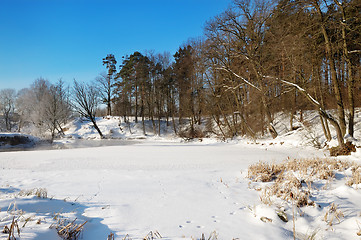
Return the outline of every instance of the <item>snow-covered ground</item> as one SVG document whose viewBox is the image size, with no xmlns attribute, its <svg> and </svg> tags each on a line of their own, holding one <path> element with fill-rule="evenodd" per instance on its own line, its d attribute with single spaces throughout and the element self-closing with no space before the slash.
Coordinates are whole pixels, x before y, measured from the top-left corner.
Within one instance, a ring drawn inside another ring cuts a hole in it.
<svg viewBox="0 0 361 240">
<path fill-rule="evenodd" d="M 287 202 L 284 207 L 291 220 L 286 223 L 280 220 L 275 213 L 275 207 L 263 204 L 260 199 L 260 192 L 255 190 L 247 177 L 247 168 L 258 161 L 279 162 L 294 158 L 311 158 L 328 156 L 327 150 L 319 150 L 307 145 L 299 130 L 290 134 L 285 131 L 277 140 L 264 139 L 256 143 L 248 140 L 239 140 L 223 142 L 213 139 L 205 139 L 201 141 L 187 142 L 174 138 L 170 134 L 143 138 L 140 126 L 132 126 L 132 135 L 122 124 L 120 130 L 117 119 L 104 119 L 99 121 L 100 128 L 109 136 L 133 139 L 131 144 L 86 148 L 16 152 L 0 152 L 0 227 L 9 226 L 15 215 L 21 232 L 19 239 L 60 239 L 54 228 L 48 228 L 61 219 L 75 220 L 80 224 L 86 222 L 81 237 L 88 240 L 106 239 L 110 233 L 115 233 L 115 239 L 123 239 L 128 233 L 131 239 L 143 239 L 150 231 L 157 232 L 165 239 L 200 239 L 203 232 L 207 240 L 213 231 L 218 234 L 218 239 L 293 239 L 292 209 L 287 208 Z M 336 178 L 327 184 L 327 188 L 315 191 L 314 200 L 318 205 L 314 207 L 304 207 L 296 214 L 295 227 L 298 236 L 306 237 L 316 233 L 316 239 L 360 239 L 356 234 L 361 228 L 361 190 L 344 184 L 351 172 L 349 168 L 346 172 L 336 173 Z M 66 138 L 57 143 L 74 143 L 77 138 L 97 138 L 96 132 L 86 123 L 79 123 L 70 124 L 66 132 Z M 331 226 L 322 220 L 331 203 L 336 203 L 345 216 Z M 361 153 L 359 148 L 356 153 L 339 159 L 354 161 L 360 164 Z M 44 192 L 46 188 L 47 198 L 39 198 L 37 192 Z M 272 218 L 272 222 L 262 222 L 261 217 Z M 0 239 L 7 239 L 7 235 L 0 233 Z"/>
</svg>

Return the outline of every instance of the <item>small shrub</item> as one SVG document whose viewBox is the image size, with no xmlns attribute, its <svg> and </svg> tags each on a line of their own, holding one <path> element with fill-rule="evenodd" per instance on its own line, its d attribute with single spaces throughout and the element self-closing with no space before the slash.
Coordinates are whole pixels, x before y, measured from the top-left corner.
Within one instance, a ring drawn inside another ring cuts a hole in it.
<svg viewBox="0 0 361 240">
<path fill-rule="evenodd" d="M 50 228 L 54 228 L 56 229 L 58 234 L 62 239 L 67 240 L 77 240 L 80 236 L 84 226 L 87 222 L 86 220 L 84 223 L 80 224 L 75 223 L 75 220 L 71 222 L 65 219 L 60 219 L 56 224 L 52 224 L 50 227 Z"/>
<path fill-rule="evenodd" d="M 160 239 L 162 238 L 161 234 L 157 231 L 151 231 L 142 239 L 145 240 L 149 240 Z"/>
<path fill-rule="evenodd" d="M 21 135 L 16 135 L 8 136 L 4 135 L 6 136 L 0 136 L 0 146 L 3 145 L 10 144 L 8 145 L 14 146 L 23 144 L 27 144 L 32 143 L 31 139 L 29 139 L 29 137 Z"/>
<path fill-rule="evenodd" d="M 198 240 L 216 240 L 218 239 L 218 235 L 216 231 L 215 231 L 213 232 L 212 232 L 208 238 L 206 238 L 204 233 L 202 233 L 202 235 L 200 239 Z"/>
<path fill-rule="evenodd" d="M 115 236 L 114 233 L 110 233 L 107 238 L 107 240 L 115 240 Z"/>
<path fill-rule="evenodd" d="M 310 200 L 310 191 L 302 187 L 302 184 L 300 180 L 296 178 L 292 172 L 287 172 L 279 175 L 279 177 L 275 180 L 275 184 L 273 184 L 270 188 L 270 194 L 287 201 L 294 201 L 294 202 L 297 207 L 301 207 L 314 204 L 314 202 Z"/>
<path fill-rule="evenodd" d="M 23 190 L 19 192 L 19 196 L 35 196 L 39 198 L 47 198 L 47 189 L 43 188 L 36 188 L 28 190 Z"/>
<path fill-rule="evenodd" d="M 17 232 L 19 237 L 20 237 L 20 229 L 18 225 L 18 221 L 14 219 L 16 218 L 14 216 L 11 224 L 9 228 L 7 225 L 5 225 L 3 230 L 2 233 L 7 234 L 8 234 L 8 238 L 6 239 L 11 240 L 16 240 L 15 236 L 15 232 Z"/>
<path fill-rule="evenodd" d="M 270 164 L 262 162 L 258 162 L 257 164 L 251 165 L 248 169 L 248 178 L 256 182 L 269 182 L 275 180 L 280 173 L 284 170 L 284 166 L 279 165 L 275 164 Z"/>
<path fill-rule="evenodd" d="M 351 186 L 355 184 L 356 185 L 361 183 L 361 167 L 359 166 L 356 166 L 352 167 L 352 175 L 348 180 L 346 183 L 346 185 Z"/>
<path fill-rule="evenodd" d="M 188 141 L 193 139 L 200 138 L 205 138 L 206 136 L 205 132 L 199 129 L 195 128 L 185 128 L 187 129 L 180 130 L 178 133 L 179 137 L 180 137 Z"/>
<path fill-rule="evenodd" d="M 333 203 L 329 206 L 327 211 L 325 215 L 324 216 L 324 221 L 328 223 L 329 226 L 332 226 L 335 218 L 340 222 L 341 222 L 341 218 L 345 217 L 344 216 L 343 212 L 340 210 L 339 210 L 337 205 Z"/>
<path fill-rule="evenodd" d="M 343 146 L 345 147 L 333 147 L 329 149 L 330 155 L 332 156 L 349 155 L 352 153 L 350 152 L 356 152 L 356 146 L 350 142 L 345 142 L 347 143 Z"/>
</svg>

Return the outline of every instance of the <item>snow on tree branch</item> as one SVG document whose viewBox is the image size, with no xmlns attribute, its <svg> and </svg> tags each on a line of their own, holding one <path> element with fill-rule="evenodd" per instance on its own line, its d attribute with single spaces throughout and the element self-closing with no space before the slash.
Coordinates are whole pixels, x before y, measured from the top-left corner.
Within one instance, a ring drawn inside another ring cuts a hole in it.
<svg viewBox="0 0 361 240">
<path fill-rule="evenodd" d="M 222 70 L 226 71 L 232 74 L 243 81 L 247 84 L 251 86 L 259 91 L 261 91 L 261 89 L 256 86 L 248 81 L 248 80 L 239 75 L 228 69 L 223 67 L 219 67 L 215 69 Z"/>
</svg>

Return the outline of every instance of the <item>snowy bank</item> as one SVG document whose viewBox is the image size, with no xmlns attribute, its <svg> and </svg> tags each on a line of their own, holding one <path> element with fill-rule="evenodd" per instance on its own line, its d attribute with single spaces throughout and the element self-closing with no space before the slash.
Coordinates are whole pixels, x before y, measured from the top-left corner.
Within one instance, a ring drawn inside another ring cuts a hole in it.
<svg viewBox="0 0 361 240">
<path fill-rule="evenodd" d="M 0 133 L 0 149 L 6 149 L 19 147 L 17 148 L 27 148 L 32 147 L 40 140 L 35 137 L 32 136 L 19 133 Z"/>
</svg>

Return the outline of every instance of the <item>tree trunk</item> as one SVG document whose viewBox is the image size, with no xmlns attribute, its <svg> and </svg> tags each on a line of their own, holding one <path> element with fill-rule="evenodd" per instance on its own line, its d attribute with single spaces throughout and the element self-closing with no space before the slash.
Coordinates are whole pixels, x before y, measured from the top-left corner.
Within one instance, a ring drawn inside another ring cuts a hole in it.
<svg viewBox="0 0 361 240">
<path fill-rule="evenodd" d="M 320 114 L 324 117 L 330 121 L 330 122 L 334 127 L 336 131 L 337 135 L 338 143 L 339 147 L 344 147 L 345 143 L 344 145 L 344 140 L 343 136 L 342 131 L 339 124 L 332 118 L 327 117 L 329 116 L 323 111 L 320 111 Z"/>
<path fill-rule="evenodd" d="M 174 132 L 175 135 L 179 134 L 177 132 L 177 128 L 175 120 L 175 110 L 174 95 L 175 95 L 173 91 L 172 92 L 170 95 L 170 112 L 172 123 L 172 125 Z"/>
<path fill-rule="evenodd" d="M 112 115 L 111 102 L 111 87 L 108 88 L 107 97 L 107 115 L 110 116 Z M 111 76 L 108 75 L 108 81 L 109 85 L 107 86 L 110 86 L 111 80 Z"/>
<path fill-rule="evenodd" d="M 212 118 L 213 118 L 222 134 L 224 140 L 225 138 L 226 140 L 226 136 L 221 126 L 221 124 L 219 120 L 219 117 L 216 118 L 212 113 Z"/>
<path fill-rule="evenodd" d="M 245 130 L 252 139 L 256 139 L 256 134 L 254 132 L 249 126 L 242 113 L 239 114 L 241 118 L 242 124 L 244 126 Z"/>
<path fill-rule="evenodd" d="M 293 121 L 295 113 L 292 109 L 292 111 L 290 111 L 289 115 L 290 113 L 290 130 L 291 132 L 294 128 L 293 125 Z"/>
<path fill-rule="evenodd" d="M 96 122 L 95 118 L 91 117 L 90 118 L 91 122 L 92 122 L 94 127 L 97 131 L 101 138 L 102 139 L 104 139 L 104 137 Z"/>
<path fill-rule="evenodd" d="M 243 110 L 242 104 L 241 102 L 242 98 L 239 92 L 239 95 L 234 91 L 232 91 L 234 98 L 235 99 L 238 113 L 239 117 L 240 115 L 241 120 L 241 124 L 243 127 L 245 131 L 251 138 L 255 139 L 255 135 L 254 131 L 250 128 L 247 122 L 244 117 L 243 112 L 244 114 L 244 108 Z M 233 115 L 235 115 L 235 124 L 237 124 L 237 113 Z"/>
<path fill-rule="evenodd" d="M 348 47 L 346 37 L 346 26 L 347 22 L 345 10 L 343 4 L 336 0 L 333 1 L 339 6 L 342 16 L 342 22 L 340 23 L 342 32 L 343 50 L 343 54 L 346 62 L 347 72 L 347 78 L 348 76 L 347 83 L 348 92 L 349 108 L 348 106 L 349 111 L 349 115 L 348 117 L 349 121 L 348 128 L 348 134 L 353 137 L 354 133 L 354 116 L 355 112 L 354 99 L 354 85 L 353 68 L 352 63 L 350 59 L 348 51 Z"/>
<path fill-rule="evenodd" d="M 135 123 L 138 123 L 138 82 L 136 77 L 135 80 Z M 141 107 L 143 108 L 143 104 Z M 142 99 L 141 101 L 143 101 Z M 142 97 L 143 99 L 143 96 Z"/>
<path fill-rule="evenodd" d="M 332 140 L 332 138 L 330 134 L 329 129 L 327 122 L 327 119 L 325 118 L 320 114 L 319 115 L 323 131 L 327 141 L 328 141 L 328 142 Z"/>
<path fill-rule="evenodd" d="M 144 101 L 142 96 L 141 103 L 141 112 L 142 124 L 143 134 L 146 135 L 145 122 L 145 114 Z"/>
<path fill-rule="evenodd" d="M 327 59 L 329 60 L 329 64 L 331 73 L 331 77 L 335 94 L 335 98 L 337 103 L 337 110 L 338 114 L 339 126 L 341 130 L 342 135 L 345 135 L 346 129 L 345 115 L 344 111 L 344 107 L 339 79 L 337 77 L 337 73 L 335 65 L 335 60 L 333 54 L 331 43 L 326 29 L 324 23 L 324 17 L 319 5 L 316 4 L 315 6 L 319 15 L 321 19 L 321 29 L 325 42 Z"/>
<path fill-rule="evenodd" d="M 338 122 L 329 114 L 322 108 L 321 104 L 314 99 L 306 90 L 302 88 L 298 85 L 293 83 L 287 82 L 289 81 L 279 80 L 282 82 L 286 84 L 297 88 L 315 107 L 317 107 L 320 114 L 321 115 L 325 118 L 330 121 L 330 122 L 334 127 L 336 131 L 337 135 L 338 143 L 339 143 L 339 147 L 344 147 L 344 136 L 342 133 L 341 127 L 340 126 Z"/>
<path fill-rule="evenodd" d="M 272 118 L 268 103 L 265 94 L 266 92 L 263 85 L 262 81 L 263 77 L 259 75 L 259 74 L 256 68 L 253 63 L 253 68 L 255 72 L 257 77 L 256 77 L 260 87 L 261 92 L 261 100 L 264 107 L 265 115 L 267 120 L 268 126 L 268 130 L 274 140 L 277 136 L 279 135 L 273 125 L 273 118 Z"/>
<path fill-rule="evenodd" d="M 111 103 L 110 96 L 108 96 L 107 107 L 107 115 L 110 116 L 112 115 L 111 110 Z"/>
</svg>

